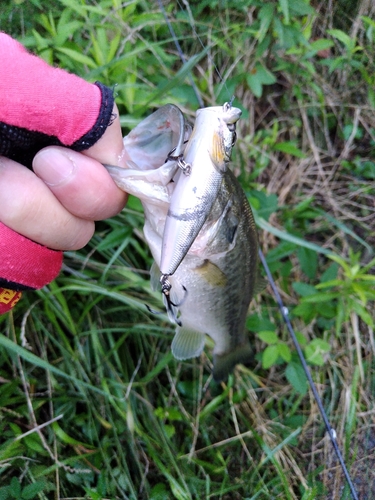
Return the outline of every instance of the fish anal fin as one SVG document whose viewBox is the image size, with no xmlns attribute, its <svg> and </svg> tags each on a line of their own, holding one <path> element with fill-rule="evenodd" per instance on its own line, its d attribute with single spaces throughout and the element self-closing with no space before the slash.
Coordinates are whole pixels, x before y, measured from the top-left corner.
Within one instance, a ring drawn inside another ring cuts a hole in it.
<svg viewBox="0 0 375 500">
<path fill-rule="evenodd" d="M 171 349 L 173 354 L 176 359 L 181 360 L 197 357 L 201 354 L 204 348 L 205 342 L 205 336 L 203 333 L 181 326 L 183 327 L 177 327 L 175 336 L 172 342 Z"/>
<path fill-rule="evenodd" d="M 215 381 L 218 382 L 225 381 L 236 365 L 240 363 L 246 364 L 253 359 L 253 351 L 250 346 L 251 345 L 247 342 L 237 346 L 236 348 L 226 353 L 220 354 L 214 354 L 214 361 L 213 376 Z"/>
</svg>

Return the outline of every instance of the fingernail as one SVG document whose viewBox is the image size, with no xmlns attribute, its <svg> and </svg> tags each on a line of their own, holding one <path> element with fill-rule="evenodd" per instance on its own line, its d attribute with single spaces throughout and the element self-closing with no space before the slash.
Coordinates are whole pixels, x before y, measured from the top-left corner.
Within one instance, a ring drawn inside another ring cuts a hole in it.
<svg viewBox="0 0 375 500">
<path fill-rule="evenodd" d="M 38 153 L 33 160 L 33 169 L 36 175 L 42 179 L 48 186 L 57 186 L 66 182 L 73 174 L 76 168 L 75 161 L 66 154 L 61 151 L 53 149 L 45 149 Z"/>
</svg>

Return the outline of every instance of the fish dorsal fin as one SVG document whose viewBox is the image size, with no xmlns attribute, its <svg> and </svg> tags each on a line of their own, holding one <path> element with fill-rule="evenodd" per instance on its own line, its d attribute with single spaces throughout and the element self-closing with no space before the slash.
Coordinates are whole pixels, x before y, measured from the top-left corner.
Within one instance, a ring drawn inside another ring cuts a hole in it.
<svg viewBox="0 0 375 500">
<path fill-rule="evenodd" d="M 201 354 L 204 348 L 205 342 L 205 335 L 199 332 L 195 331 L 182 326 L 183 327 L 177 327 L 175 336 L 172 342 L 171 349 L 173 354 L 176 359 L 181 360 L 197 357 Z"/>
<path fill-rule="evenodd" d="M 204 278 L 207 283 L 213 286 L 225 286 L 227 283 L 227 278 L 223 271 L 215 264 L 210 261 L 211 260 L 206 259 L 203 263 L 194 270 L 199 273 L 202 278 Z"/>
<path fill-rule="evenodd" d="M 268 284 L 268 280 L 260 274 L 260 272 L 258 269 L 257 275 L 255 280 L 254 289 L 254 294 L 257 294 L 261 292 L 265 289 Z"/>
</svg>

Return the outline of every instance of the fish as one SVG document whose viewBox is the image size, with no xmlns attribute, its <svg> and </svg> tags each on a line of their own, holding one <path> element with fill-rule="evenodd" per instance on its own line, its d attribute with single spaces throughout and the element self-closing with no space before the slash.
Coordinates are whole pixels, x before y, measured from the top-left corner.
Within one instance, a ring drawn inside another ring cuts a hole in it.
<svg viewBox="0 0 375 500">
<path fill-rule="evenodd" d="M 145 212 L 144 235 L 155 261 L 151 269 L 151 282 L 153 290 L 161 286 L 169 317 L 177 326 L 171 349 L 175 359 L 182 360 L 198 357 L 203 351 L 207 335 L 214 341 L 213 358 L 213 376 L 216 381 L 225 380 L 236 364 L 248 362 L 253 355 L 246 329 L 246 319 L 251 299 L 259 287 L 258 238 L 251 208 L 242 187 L 228 165 L 236 137 L 235 126 L 242 111 L 227 104 L 221 107 L 212 107 L 199 109 L 192 132 L 178 107 L 170 104 L 160 108 L 137 126 L 124 140 L 124 147 L 130 160 L 125 168 L 105 165 L 114 182 L 123 190 L 140 198 Z"/>
</svg>

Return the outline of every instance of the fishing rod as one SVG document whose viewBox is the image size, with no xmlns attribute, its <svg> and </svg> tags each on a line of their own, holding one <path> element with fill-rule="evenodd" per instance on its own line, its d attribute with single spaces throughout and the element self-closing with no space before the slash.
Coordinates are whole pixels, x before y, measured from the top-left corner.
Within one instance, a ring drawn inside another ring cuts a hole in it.
<svg viewBox="0 0 375 500">
<path fill-rule="evenodd" d="M 336 433 L 332 427 L 313 379 L 302 350 L 299 344 L 289 317 L 289 309 L 284 305 L 262 250 L 259 248 L 258 253 L 263 266 L 272 289 L 283 319 L 286 325 L 295 347 L 302 366 L 317 404 L 328 434 L 348 485 L 352 496 L 353 500 L 359 500 L 359 498 L 347 468 L 336 438 Z M 186 60 L 171 23 L 161 0 L 157 0 L 160 9 L 170 32 L 180 58 L 184 65 Z M 198 89 L 190 74 L 190 80 L 199 105 L 203 108 L 203 101 Z M 194 35 L 201 44 L 203 48 L 205 48 L 200 38 L 193 25 L 192 26 Z M 221 81 L 224 81 L 214 62 L 212 61 Z"/>
</svg>

